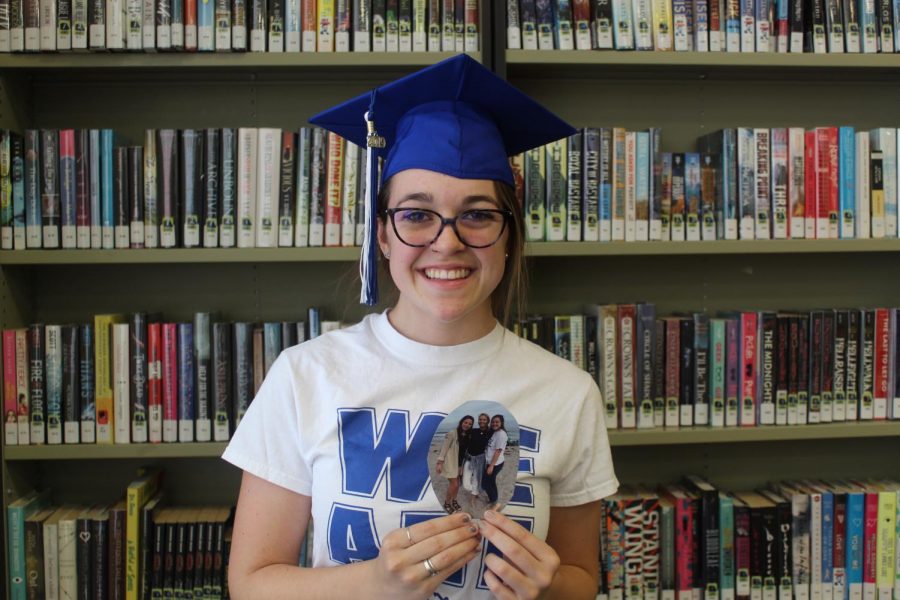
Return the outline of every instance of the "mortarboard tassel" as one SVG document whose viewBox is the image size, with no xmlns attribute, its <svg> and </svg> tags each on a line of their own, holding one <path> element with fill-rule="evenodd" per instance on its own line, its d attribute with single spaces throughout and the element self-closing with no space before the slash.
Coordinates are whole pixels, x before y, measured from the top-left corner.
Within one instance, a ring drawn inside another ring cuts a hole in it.
<svg viewBox="0 0 900 600">
<path fill-rule="evenodd" d="M 385 147 L 385 141 L 383 137 L 379 136 L 375 128 L 373 105 L 376 93 L 373 92 L 369 111 L 364 116 L 367 125 L 366 152 L 366 186 L 365 229 L 360 267 L 361 287 L 361 303 L 371 306 L 376 304 L 378 300 L 377 261 L 377 206 L 378 184 L 377 178 L 378 164 L 377 150 Z"/>
</svg>

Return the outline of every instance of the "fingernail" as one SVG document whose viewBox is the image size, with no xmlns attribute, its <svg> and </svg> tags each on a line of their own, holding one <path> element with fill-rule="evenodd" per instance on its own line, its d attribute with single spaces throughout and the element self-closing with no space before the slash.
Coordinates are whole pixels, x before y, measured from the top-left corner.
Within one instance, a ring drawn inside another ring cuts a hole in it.
<svg viewBox="0 0 900 600">
<path fill-rule="evenodd" d="M 479 531 L 477 526 L 472 525 L 474 526 L 470 526 L 469 529 L 471 533 L 476 533 Z"/>
<path fill-rule="evenodd" d="M 471 521 L 471 517 L 469 514 L 465 513 L 463 513 L 463 522 L 466 523 L 470 522 Z"/>
<path fill-rule="evenodd" d="M 487 518 L 496 518 L 496 514 L 494 511 L 490 510 L 486 511 L 485 510 L 484 516 Z"/>
</svg>

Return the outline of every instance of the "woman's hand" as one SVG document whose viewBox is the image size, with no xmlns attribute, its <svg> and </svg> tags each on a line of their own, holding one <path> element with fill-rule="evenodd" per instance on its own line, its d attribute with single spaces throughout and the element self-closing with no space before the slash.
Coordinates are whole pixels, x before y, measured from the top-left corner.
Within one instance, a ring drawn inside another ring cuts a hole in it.
<svg viewBox="0 0 900 600">
<path fill-rule="evenodd" d="M 486 469 L 486 473 L 489 475 L 491 475 L 493 473 L 494 465 L 488 465 Z"/>
<path fill-rule="evenodd" d="M 560 565 L 560 560 L 555 550 L 512 520 L 495 511 L 487 511 L 482 522 L 481 530 L 485 538 L 502 552 L 502 557 L 491 553 L 486 556 L 485 580 L 494 596 L 499 600 L 532 600 L 540 598 L 551 584 Z"/>
<path fill-rule="evenodd" d="M 437 518 L 392 531 L 385 536 L 379 555 L 372 563 L 374 581 L 370 588 L 382 599 L 408 598 L 418 600 L 430 596 L 444 580 L 479 554 L 481 545 L 479 530 L 467 513 L 458 514 Z"/>
</svg>

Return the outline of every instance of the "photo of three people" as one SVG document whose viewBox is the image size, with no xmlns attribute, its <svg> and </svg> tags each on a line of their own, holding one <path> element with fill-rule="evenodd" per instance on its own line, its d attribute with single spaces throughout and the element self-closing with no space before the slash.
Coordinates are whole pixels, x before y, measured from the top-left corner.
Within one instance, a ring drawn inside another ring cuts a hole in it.
<svg viewBox="0 0 900 600">
<path fill-rule="evenodd" d="M 431 443 L 429 454 L 429 471 L 435 493 L 446 511 L 451 514 L 462 510 L 477 519 L 482 518 L 485 510 L 502 511 L 512 497 L 518 469 L 519 447 L 519 424 L 504 406 L 492 401 L 468 401 L 453 411 L 440 424 Z"/>
</svg>

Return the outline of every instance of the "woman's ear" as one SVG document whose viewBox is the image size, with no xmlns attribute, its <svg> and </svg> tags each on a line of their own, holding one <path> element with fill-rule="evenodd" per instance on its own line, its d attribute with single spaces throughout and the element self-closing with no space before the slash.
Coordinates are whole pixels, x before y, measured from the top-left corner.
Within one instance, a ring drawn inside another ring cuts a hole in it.
<svg viewBox="0 0 900 600">
<path fill-rule="evenodd" d="M 387 238 L 386 225 L 385 220 L 379 218 L 377 221 L 377 240 L 382 253 L 386 258 L 390 258 L 390 247 Z"/>
</svg>

